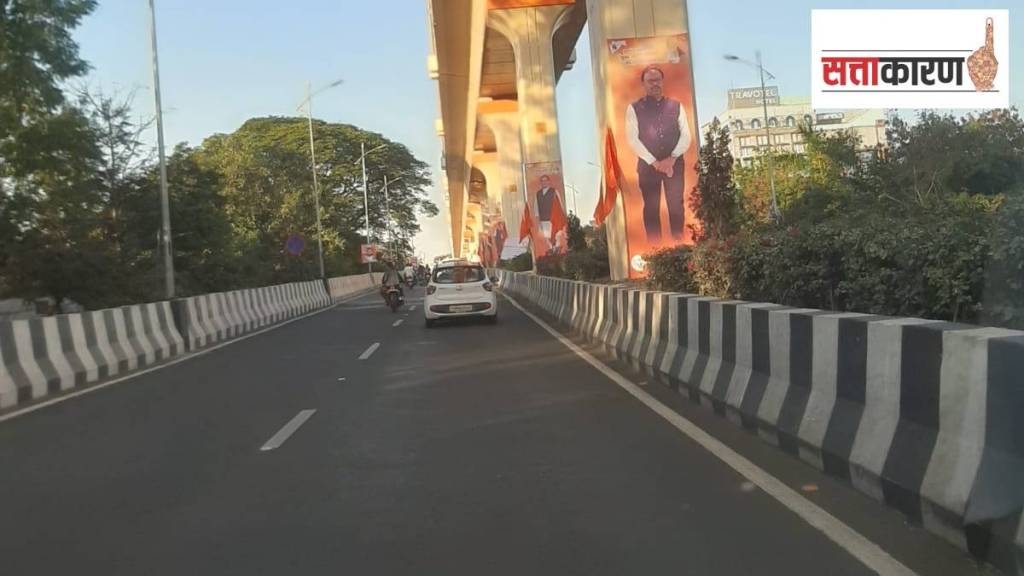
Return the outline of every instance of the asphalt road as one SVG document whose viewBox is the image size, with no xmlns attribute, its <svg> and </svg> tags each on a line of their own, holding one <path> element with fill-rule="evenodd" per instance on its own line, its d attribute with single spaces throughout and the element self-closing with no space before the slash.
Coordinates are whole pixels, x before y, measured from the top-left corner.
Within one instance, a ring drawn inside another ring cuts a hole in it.
<svg viewBox="0 0 1024 576">
<path fill-rule="evenodd" d="M 474 323 L 424 328 L 419 287 L 408 302 L 417 309 L 392 314 L 372 295 L 152 373 L 0 423 L 0 571 L 7 575 L 358 574 L 685 574 L 830 575 L 871 573 L 858 559 L 655 414 L 505 301 L 498 326 Z M 881 547 L 918 574 L 981 574 L 959 550 L 902 521 L 900 516 L 656 385 L 646 390 Z M 618 366 L 634 382 L 642 378 Z"/>
</svg>

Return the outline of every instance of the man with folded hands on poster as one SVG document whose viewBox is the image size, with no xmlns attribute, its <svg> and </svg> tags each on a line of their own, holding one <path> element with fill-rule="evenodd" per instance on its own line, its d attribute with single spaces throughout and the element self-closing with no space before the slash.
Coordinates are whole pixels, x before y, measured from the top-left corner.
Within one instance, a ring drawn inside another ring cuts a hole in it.
<svg viewBox="0 0 1024 576">
<path fill-rule="evenodd" d="M 659 67 L 652 65 L 644 68 L 640 76 L 646 95 L 627 107 L 625 124 L 628 143 L 638 158 L 637 164 L 638 182 L 643 199 L 643 216 L 648 242 L 657 243 L 661 238 L 661 199 L 663 188 L 669 216 L 669 229 L 674 240 L 681 241 L 684 233 L 684 165 L 683 156 L 691 144 L 691 138 L 687 124 L 685 110 L 679 101 L 664 97 L 663 91 L 664 73 Z"/>
<path fill-rule="evenodd" d="M 552 231 L 551 224 L 553 203 L 558 200 L 558 192 L 551 184 L 551 180 L 550 176 L 546 174 L 542 174 L 539 178 L 540 189 L 535 192 L 535 196 L 537 209 L 537 216 L 541 233 L 546 238 L 550 238 Z"/>
</svg>

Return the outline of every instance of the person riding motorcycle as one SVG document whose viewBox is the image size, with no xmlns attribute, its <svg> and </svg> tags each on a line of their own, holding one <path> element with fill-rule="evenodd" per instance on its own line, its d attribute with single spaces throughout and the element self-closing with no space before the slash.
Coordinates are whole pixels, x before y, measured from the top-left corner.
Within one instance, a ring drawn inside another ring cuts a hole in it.
<svg viewBox="0 0 1024 576">
<path fill-rule="evenodd" d="M 395 287 L 398 289 L 400 298 L 404 300 L 404 292 L 402 288 L 403 279 L 401 273 L 396 270 L 394 264 L 389 261 L 386 264 L 386 269 L 383 275 L 382 280 L 381 294 L 386 299 L 387 294 L 389 287 Z"/>
</svg>

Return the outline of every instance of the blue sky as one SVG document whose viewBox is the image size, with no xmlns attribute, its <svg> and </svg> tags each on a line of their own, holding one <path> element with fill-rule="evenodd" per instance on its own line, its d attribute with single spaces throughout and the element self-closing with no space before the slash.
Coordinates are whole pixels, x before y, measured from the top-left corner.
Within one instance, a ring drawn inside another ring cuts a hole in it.
<svg viewBox="0 0 1024 576">
<path fill-rule="evenodd" d="M 287 2 L 260 0 L 156 0 L 166 138 L 169 144 L 185 141 L 196 145 L 212 133 L 233 131 L 249 117 L 294 114 L 309 79 L 315 87 L 343 77 L 343 85 L 316 98 L 313 115 L 328 121 L 351 123 L 404 143 L 421 159 L 431 164 L 437 177 L 440 146 L 432 122 L 438 114 L 436 84 L 426 76 L 427 33 L 424 0 L 294 0 Z M 729 52 L 752 58 L 755 49 L 762 49 L 765 67 L 775 73 L 782 95 L 805 96 L 809 94 L 810 9 L 815 8 L 1010 8 L 1011 33 L 1024 34 L 1024 7 L 1014 10 L 1015 0 L 906 1 L 794 0 L 759 2 L 749 0 L 689 0 L 700 123 L 725 109 L 728 88 L 752 85 L 758 80 L 753 70 L 723 61 L 722 54 Z M 100 0 L 99 7 L 76 33 L 84 57 L 94 66 L 87 82 L 108 92 L 138 89 L 136 106 L 140 115 L 152 116 L 146 0 Z M 579 211 L 587 221 L 596 200 L 600 171 L 587 163 L 599 163 L 595 138 L 593 89 L 586 32 L 577 46 L 578 61 L 574 69 L 564 74 L 558 88 L 559 120 L 566 180 L 577 187 Z M 416 248 L 428 257 L 448 251 L 448 231 L 444 214 L 425 222 Z M 1024 93 L 1024 42 L 1011 41 L 1011 101 L 1020 107 Z M 434 201 L 443 207 L 440 189 L 430 192 Z"/>
</svg>

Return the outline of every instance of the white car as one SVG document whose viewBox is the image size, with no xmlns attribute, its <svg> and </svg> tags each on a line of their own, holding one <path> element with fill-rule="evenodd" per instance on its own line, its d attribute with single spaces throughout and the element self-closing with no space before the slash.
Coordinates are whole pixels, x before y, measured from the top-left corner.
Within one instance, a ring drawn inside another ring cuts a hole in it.
<svg viewBox="0 0 1024 576">
<path fill-rule="evenodd" d="M 435 267 L 425 292 L 424 307 L 425 324 L 428 328 L 433 326 L 437 320 L 447 318 L 471 317 L 475 316 L 484 317 L 493 324 L 497 321 L 496 297 L 492 280 L 488 278 L 486 270 L 480 265 L 467 262 L 442 262 Z"/>
</svg>

